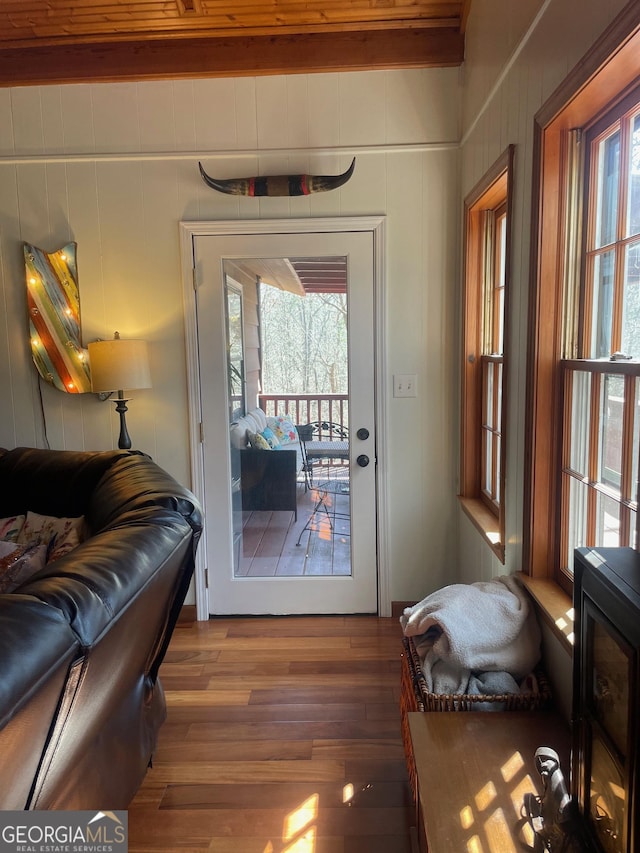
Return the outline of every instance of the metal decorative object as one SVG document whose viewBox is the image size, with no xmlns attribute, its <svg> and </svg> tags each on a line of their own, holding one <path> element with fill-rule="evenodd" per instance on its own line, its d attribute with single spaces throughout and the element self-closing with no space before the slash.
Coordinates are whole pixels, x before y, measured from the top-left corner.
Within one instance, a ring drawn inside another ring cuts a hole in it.
<svg viewBox="0 0 640 853">
<path fill-rule="evenodd" d="M 318 176 L 305 174 L 273 176 L 260 176 L 245 178 L 217 179 L 213 178 L 207 174 L 199 162 L 200 175 L 208 186 L 220 192 L 228 194 L 254 197 L 263 196 L 295 196 L 306 195 L 336 189 L 345 184 L 352 176 L 355 166 L 355 156 L 349 167 L 344 173 L 333 176 Z"/>
<path fill-rule="evenodd" d="M 550 853 L 575 853 L 582 848 L 576 846 L 576 829 L 574 804 L 568 792 L 557 751 L 549 747 L 541 747 L 536 750 L 535 757 L 536 767 L 541 777 L 543 793 L 541 797 L 528 793 L 524 795 L 523 808 L 524 816 L 533 831 L 536 843 L 534 850 Z"/>
<path fill-rule="evenodd" d="M 77 278 L 76 243 L 70 243 L 53 253 L 49 254 L 25 242 L 24 247 L 29 325 L 32 359 L 41 377 L 58 389 L 67 393 L 86 393 L 91 391 L 88 351 L 81 346 L 80 308 Z"/>
</svg>

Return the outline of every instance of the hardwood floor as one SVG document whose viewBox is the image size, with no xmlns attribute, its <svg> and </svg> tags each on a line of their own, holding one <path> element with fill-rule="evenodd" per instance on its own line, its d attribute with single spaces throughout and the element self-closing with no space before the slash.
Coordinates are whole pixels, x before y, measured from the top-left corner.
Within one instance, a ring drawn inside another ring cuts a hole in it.
<svg viewBox="0 0 640 853">
<path fill-rule="evenodd" d="M 413 813 L 400 734 L 399 704 L 401 631 L 396 619 L 336 616 L 214 619 L 204 623 L 181 624 L 176 628 L 161 674 L 168 702 L 168 720 L 162 728 L 154 764 L 129 809 L 129 853 L 209 851 L 224 853 L 411 853 L 410 824 Z"/>
</svg>

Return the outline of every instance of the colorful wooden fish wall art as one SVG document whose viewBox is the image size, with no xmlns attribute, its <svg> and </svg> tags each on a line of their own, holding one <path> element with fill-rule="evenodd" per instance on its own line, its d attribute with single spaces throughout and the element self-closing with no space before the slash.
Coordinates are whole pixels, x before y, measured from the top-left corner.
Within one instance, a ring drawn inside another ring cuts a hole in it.
<svg viewBox="0 0 640 853">
<path fill-rule="evenodd" d="M 336 189 L 345 184 L 352 176 L 355 166 L 355 156 L 348 169 L 342 174 L 331 176 L 320 176 L 304 174 L 271 176 L 258 176 L 246 178 L 215 179 L 207 174 L 199 161 L 199 168 L 203 181 L 210 187 L 220 192 L 228 194 L 254 197 L 263 196 L 295 196 L 306 195 Z"/>
<path fill-rule="evenodd" d="M 59 390 L 69 393 L 86 393 L 91 391 L 90 370 L 88 352 L 81 344 L 80 308 L 77 278 L 76 243 L 69 243 L 51 255 L 26 242 L 24 247 L 29 323 L 32 358 L 40 376 Z"/>
</svg>

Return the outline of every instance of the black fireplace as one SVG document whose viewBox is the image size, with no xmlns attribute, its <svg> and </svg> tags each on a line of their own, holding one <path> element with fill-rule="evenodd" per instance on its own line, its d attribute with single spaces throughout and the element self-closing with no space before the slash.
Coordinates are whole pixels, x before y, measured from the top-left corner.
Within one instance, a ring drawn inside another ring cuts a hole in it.
<svg viewBox="0 0 640 853">
<path fill-rule="evenodd" d="M 581 817 L 587 848 L 597 853 L 634 853 L 640 849 L 639 808 L 639 741 L 640 565 L 640 554 L 631 548 L 579 548 L 575 553 L 574 603 L 575 615 L 575 638 L 573 676 L 573 710 L 572 789 Z"/>
</svg>

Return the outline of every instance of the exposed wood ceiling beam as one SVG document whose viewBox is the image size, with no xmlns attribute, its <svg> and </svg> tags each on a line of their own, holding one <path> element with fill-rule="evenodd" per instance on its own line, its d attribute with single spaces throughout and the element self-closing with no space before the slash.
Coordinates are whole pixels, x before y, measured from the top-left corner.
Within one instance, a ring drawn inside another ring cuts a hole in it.
<svg viewBox="0 0 640 853">
<path fill-rule="evenodd" d="M 31 32 L 27 29 L 0 29 L 0 46 L 4 41 L 14 47 L 39 47 L 47 45 L 99 43 L 134 40 L 141 41 L 148 40 L 152 41 L 176 39 L 180 40 L 203 37 L 214 38 L 225 38 L 231 36 L 256 36 L 301 35 L 312 33 L 363 32 L 375 30 L 412 29 L 460 29 L 460 21 L 457 17 L 435 18 L 394 18 L 390 16 L 379 20 L 365 21 L 359 20 L 347 21 L 336 24 L 328 21 L 316 23 L 285 23 L 275 26 L 267 24 L 265 15 L 265 23 L 258 26 L 226 26 L 211 24 L 209 19 L 194 26 L 181 26 L 173 20 L 151 27 L 142 23 L 130 22 L 125 27 L 107 23 L 88 27 L 76 26 L 69 28 L 62 26 L 39 27 Z M 0 13 L 0 27 L 3 18 Z"/>
<path fill-rule="evenodd" d="M 239 76 L 426 67 L 459 65 L 463 59 L 463 35 L 455 28 L 417 28 L 267 36 L 231 36 L 223 38 L 200 38 L 122 41 L 104 43 L 58 44 L 24 48 L 0 48 L 0 86 L 96 82 L 216 76 Z"/>
<path fill-rule="evenodd" d="M 472 0 L 0 0 L 0 86 L 218 76 L 255 76 L 270 74 L 455 66 L 463 62 L 465 25 Z"/>
</svg>

